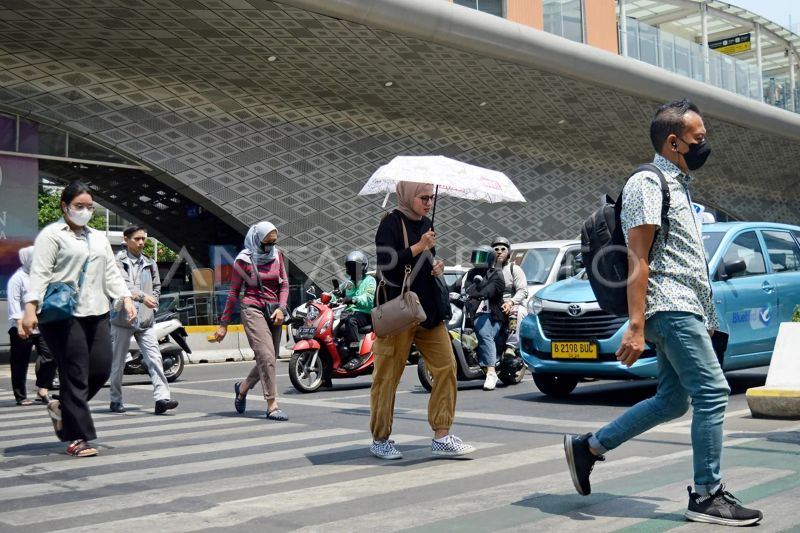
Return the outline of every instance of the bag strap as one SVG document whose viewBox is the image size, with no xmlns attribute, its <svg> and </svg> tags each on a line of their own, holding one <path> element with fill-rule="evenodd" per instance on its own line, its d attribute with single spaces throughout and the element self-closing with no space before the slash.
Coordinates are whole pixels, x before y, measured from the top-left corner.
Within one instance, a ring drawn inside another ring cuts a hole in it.
<svg viewBox="0 0 800 533">
<path fill-rule="evenodd" d="M 256 278 L 259 291 L 259 293 L 263 293 L 263 287 L 261 278 L 256 263 L 255 263 L 253 255 L 251 253 L 250 258 L 250 260 L 252 268 L 253 268 L 253 272 Z"/>
<path fill-rule="evenodd" d="M 380 298 L 379 298 L 381 290 L 382 290 L 384 298 L 384 303 L 389 300 L 386 291 L 385 282 L 383 274 L 381 270 L 377 267 L 376 271 L 380 279 L 375 295 L 375 305 L 376 307 L 380 305 Z M 406 290 L 410 290 L 410 283 L 409 278 L 411 271 L 411 264 L 406 264 L 404 268 L 404 278 L 401 287 L 401 297 Z M 401 216 L 398 216 L 402 229 L 404 244 L 404 248 L 409 248 L 408 236 L 406 226 Z"/>
<path fill-rule="evenodd" d="M 671 196 L 665 176 L 659 167 L 652 163 L 646 163 L 637 167 L 630 175 L 626 181 L 626 183 L 635 175 L 644 171 L 652 172 L 658 176 L 660 184 L 662 198 L 661 213 L 661 225 L 656 231 L 650 251 L 651 253 L 659 232 L 663 232 L 665 245 L 669 236 L 670 224 L 668 214 L 671 200 Z M 619 224 L 620 221 L 622 202 L 622 192 L 621 192 L 615 205 L 615 216 Z M 621 225 L 618 224 L 619 228 L 621 232 Z"/>
<path fill-rule="evenodd" d="M 79 276 L 78 285 L 78 292 L 80 292 L 84 282 L 85 276 L 91 257 L 91 249 L 89 239 L 89 231 L 88 227 L 85 231 L 85 235 L 87 243 L 88 255 L 83 265 Z"/>
</svg>

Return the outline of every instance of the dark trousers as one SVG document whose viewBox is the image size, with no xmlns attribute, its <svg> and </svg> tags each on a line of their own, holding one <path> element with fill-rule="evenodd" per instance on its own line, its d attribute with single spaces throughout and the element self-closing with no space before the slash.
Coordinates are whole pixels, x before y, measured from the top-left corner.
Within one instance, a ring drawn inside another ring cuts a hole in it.
<svg viewBox="0 0 800 533">
<path fill-rule="evenodd" d="M 340 317 L 339 334 L 348 344 L 358 343 L 359 339 L 358 330 L 362 327 L 371 324 L 371 315 L 365 313 L 354 311 L 344 311 Z"/>
<path fill-rule="evenodd" d="M 10 361 L 12 389 L 16 400 L 19 401 L 27 397 L 26 381 L 28 368 L 32 351 L 35 346 L 37 353 L 38 367 L 36 371 L 36 387 L 50 389 L 57 369 L 56 362 L 43 337 L 38 334 L 23 339 L 19 336 L 16 328 L 10 328 L 8 332 L 10 339 L 11 350 Z"/>
<path fill-rule="evenodd" d="M 91 440 L 97 438 L 89 406 L 89 402 L 103 386 L 109 378 L 112 359 L 112 344 L 110 334 L 110 324 L 108 314 L 98 316 L 80 317 L 40 325 L 40 330 L 51 349 L 58 364 L 60 383 L 59 398 L 62 412 L 63 428 L 61 435 L 62 441 Z"/>
</svg>

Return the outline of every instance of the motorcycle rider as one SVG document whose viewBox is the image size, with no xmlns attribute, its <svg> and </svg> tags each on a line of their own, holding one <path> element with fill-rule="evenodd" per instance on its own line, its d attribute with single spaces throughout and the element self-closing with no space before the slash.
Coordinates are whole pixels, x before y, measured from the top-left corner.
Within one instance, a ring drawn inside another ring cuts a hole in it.
<svg viewBox="0 0 800 533">
<path fill-rule="evenodd" d="M 123 414 L 126 410 L 122 400 L 122 382 L 126 357 L 130 347 L 131 338 L 135 337 L 144 363 L 150 376 L 154 391 L 155 406 L 154 410 L 155 414 L 161 414 L 178 406 L 178 401 L 170 399 L 170 392 L 167 379 L 164 373 L 161 353 L 154 329 L 154 312 L 158 308 L 161 289 L 160 277 L 156 263 L 142 253 L 147 239 L 146 228 L 134 225 L 123 230 L 123 238 L 125 249 L 116 254 L 117 265 L 132 295 L 138 311 L 138 319 L 130 325 L 123 313 L 117 313 L 112 317 L 111 330 L 113 353 L 110 378 L 110 411 Z"/>
<path fill-rule="evenodd" d="M 527 314 L 527 309 L 525 305 L 528 295 L 526 274 L 523 269 L 518 265 L 510 261 L 510 242 L 507 238 L 500 236 L 493 240 L 492 247 L 497 256 L 495 268 L 502 269 L 505 282 L 503 294 L 503 303 L 501 308 L 506 318 L 506 324 L 514 315 L 516 319 L 516 324 L 506 340 L 506 352 L 510 351 L 512 358 L 518 345 L 519 333 L 519 328 L 522 321 Z"/>
<path fill-rule="evenodd" d="M 347 350 L 342 351 L 343 368 L 348 371 L 357 368 L 361 360 L 358 351 L 360 343 L 358 332 L 361 327 L 371 324 L 371 310 L 373 306 L 376 287 L 376 279 L 367 273 L 369 263 L 366 255 L 361 250 L 355 250 L 348 253 L 345 259 L 345 269 L 348 280 L 340 302 L 348 306 L 342 312 L 336 338 L 344 339 Z"/>
<path fill-rule="evenodd" d="M 473 318 L 474 329 L 478 340 L 478 346 L 477 350 L 481 367 L 485 368 L 486 374 L 483 389 L 487 391 L 494 389 L 498 380 L 496 371 L 497 353 L 497 339 L 505 319 L 502 308 L 505 281 L 501 270 L 495 267 L 496 261 L 496 254 L 491 246 L 482 245 L 475 248 L 471 254 L 470 261 L 474 267 L 465 274 L 464 283 L 465 291 L 469 299 L 466 306 L 467 314 Z"/>
</svg>

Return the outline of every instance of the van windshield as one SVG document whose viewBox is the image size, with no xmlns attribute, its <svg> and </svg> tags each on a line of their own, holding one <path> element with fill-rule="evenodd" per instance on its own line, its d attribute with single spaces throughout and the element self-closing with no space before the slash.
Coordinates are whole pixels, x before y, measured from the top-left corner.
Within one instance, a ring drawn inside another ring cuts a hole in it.
<svg viewBox="0 0 800 533">
<path fill-rule="evenodd" d="M 546 282 L 555 260 L 559 252 L 559 248 L 534 248 L 526 250 L 518 250 L 512 251 L 511 260 L 522 268 L 526 276 L 528 284 L 542 284 Z"/>
</svg>

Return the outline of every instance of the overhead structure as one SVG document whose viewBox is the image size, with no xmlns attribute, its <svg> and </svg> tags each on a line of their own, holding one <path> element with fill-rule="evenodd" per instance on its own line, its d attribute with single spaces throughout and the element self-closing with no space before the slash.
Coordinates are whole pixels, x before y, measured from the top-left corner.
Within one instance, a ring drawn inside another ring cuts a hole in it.
<svg viewBox="0 0 800 533">
<path fill-rule="evenodd" d="M 494 205 L 455 200 L 437 216 L 437 252 L 450 263 L 464 262 L 471 246 L 499 233 L 519 241 L 571 238 L 603 193 L 616 193 L 632 167 L 653 157 L 647 131 L 655 107 L 663 101 L 689 96 L 705 112 L 714 153 L 696 181 L 693 197 L 723 215 L 800 223 L 800 116 L 692 78 L 441 0 L 240 0 L 233 2 L 162 0 L 134 8 L 129 0 L 77 0 L 40 2 L 13 0 L 0 6 L 0 112 L 65 132 L 110 151 L 139 168 L 108 181 L 101 173 L 87 173 L 110 200 L 109 207 L 141 212 L 158 191 L 182 196 L 168 217 L 143 219 L 163 241 L 206 248 L 222 238 L 206 226 L 196 225 L 187 206 L 197 205 L 234 234 L 259 220 L 270 220 L 279 228 L 281 245 L 294 265 L 318 284 L 341 274 L 342 257 L 352 248 L 374 253 L 374 232 L 384 211 L 379 197 L 359 197 L 358 191 L 376 169 L 398 155 L 442 155 L 507 174 L 528 202 Z M 756 19 L 766 48 L 779 45 L 780 29 Z M 719 2 L 709 2 L 708 34 L 713 37 L 726 30 L 712 16 Z M 645 2 L 625 2 L 628 16 L 645 16 Z M 64 167 L 63 176 L 81 175 L 85 169 Z M 764 69 L 773 68 L 772 56 L 763 54 Z M 49 173 L 58 174 L 52 161 L 41 164 Z M 649 16 L 668 18 L 669 11 L 652 11 Z M 685 2 L 699 14 L 698 2 Z"/>
</svg>

